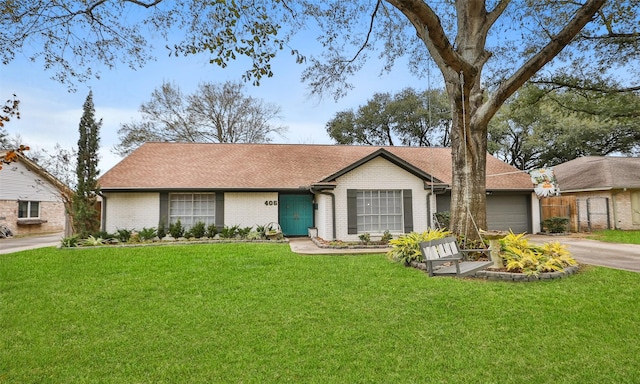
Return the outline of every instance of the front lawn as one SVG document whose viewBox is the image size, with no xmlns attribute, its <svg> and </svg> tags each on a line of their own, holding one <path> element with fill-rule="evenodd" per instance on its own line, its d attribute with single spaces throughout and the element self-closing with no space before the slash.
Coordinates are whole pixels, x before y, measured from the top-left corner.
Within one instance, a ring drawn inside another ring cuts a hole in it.
<svg viewBox="0 0 640 384">
<path fill-rule="evenodd" d="M 620 243 L 633 244 L 640 244 L 640 231 L 633 231 L 611 230 L 604 230 L 600 231 L 595 231 L 590 237 L 590 238 L 601 241 L 608 242 Z"/>
<path fill-rule="evenodd" d="M 291 252 L 287 244 L 233 244 L 84 249 L 43 249 L 0 256 L 0 382 L 15 383 L 524 383 L 571 383 L 636 382 L 640 374 L 640 299 L 640 274 L 592 266 L 566 279 L 528 283 L 489 282 L 482 280 L 428 277 L 424 272 L 388 261 L 384 255 L 300 256 Z"/>
</svg>

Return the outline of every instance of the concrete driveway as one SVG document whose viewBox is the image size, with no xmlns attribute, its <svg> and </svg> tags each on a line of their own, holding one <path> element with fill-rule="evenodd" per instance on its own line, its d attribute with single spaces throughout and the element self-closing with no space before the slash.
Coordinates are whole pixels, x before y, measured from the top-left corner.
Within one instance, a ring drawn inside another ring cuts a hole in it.
<svg viewBox="0 0 640 384">
<path fill-rule="evenodd" d="M 59 245 L 64 235 L 63 233 L 56 233 L 54 234 L 36 236 L 14 237 L 0 239 L 0 254 L 6 254 L 25 250 Z"/>
<path fill-rule="evenodd" d="M 580 263 L 600 266 L 631 271 L 640 272 L 640 245 L 630 244 L 607 243 L 594 240 L 587 239 L 578 235 L 565 236 L 530 235 L 526 237 L 534 244 L 553 242 L 557 241 L 566 245 L 574 258 Z"/>
</svg>

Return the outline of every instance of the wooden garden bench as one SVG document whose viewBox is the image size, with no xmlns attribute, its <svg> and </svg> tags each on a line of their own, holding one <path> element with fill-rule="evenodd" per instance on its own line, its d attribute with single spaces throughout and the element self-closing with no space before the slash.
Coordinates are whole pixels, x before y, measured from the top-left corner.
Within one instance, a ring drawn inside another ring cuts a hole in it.
<svg viewBox="0 0 640 384">
<path fill-rule="evenodd" d="M 426 264 L 429 276 L 440 275 L 455 275 L 459 277 L 469 275 L 492 265 L 492 261 L 467 261 L 466 254 L 472 252 L 480 252 L 488 255 L 489 249 L 471 249 L 463 250 L 459 249 L 456 237 L 446 237 L 444 238 L 420 243 L 420 249 L 423 256 L 423 260 Z M 453 264 L 451 266 L 434 269 L 434 267 L 449 262 Z"/>
</svg>

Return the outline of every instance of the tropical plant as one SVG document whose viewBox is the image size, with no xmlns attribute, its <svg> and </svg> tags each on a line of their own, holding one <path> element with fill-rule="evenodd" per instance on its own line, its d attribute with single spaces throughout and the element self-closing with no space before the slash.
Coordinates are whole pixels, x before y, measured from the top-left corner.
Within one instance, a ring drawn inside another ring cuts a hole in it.
<svg viewBox="0 0 640 384">
<path fill-rule="evenodd" d="M 501 246 L 501 255 L 504 261 L 504 265 L 507 270 L 511 272 L 520 273 L 537 276 L 541 273 L 546 272 L 562 271 L 569 266 L 577 265 L 577 263 L 565 246 L 558 242 L 546 243 L 540 246 L 530 244 L 524 237 L 525 233 L 517 235 L 510 232 L 506 237 L 500 240 Z"/>
<path fill-rule="evenodd" d="M 157 236 L 157 232 L 155 228 L 154 227 L 148 228 L 144 227 L 141 231 L 138 232 L 139 237 L 141 241 L 147 241 L 152 240 Z"/>
<path fill-rule="evenodd" d="M 61 247 L 65 248 L 69 248 L 76 247 L 79 245 L 79 237 L 76 235 L 72 235 L 74 236 L 64 237 L 61 241 Z"/>
<path fill-rule="evenodd" d="M 101 237 L 95 237 L 91 235 L 82 241 L 82 245 L 85 246 L 96 246 L 103 245 L 107 243 L 106 240 Z"/>
<path fill-rule="evenodd" d="M 393 248 L 387 252 L 387 257 L 391 260 L 404 263 L 406 265 L 410 264 L 413 261 L 420 261 L 422 258 L 422 253 L 419 244 L 423 242 L 440 239 L 450 235 L 451 234 L 448 230 L 442 229 L 430 229 L 421 233 L 413 232 L 403 235 L 395 239 L 390 240 L 389 243 Z"/>
<path fill-rule="evenodd" d="M 260 232 L 256 231 L 250 231 L 245 237 L 246 240 L 260 240 L 264 239 L 264 234 Z"/>
<path fill-rule="evenodd" d="M 238 234 L 238 232 L 240 228 L 237 224 L 233 226 L 224 226 L 222 230 L 221 230 L 219 234 L 221 238 L 228 239 L 235 238 Z"/>
<path fill-rule="evenodd" d="M 265 225 L 256 225 L 255 228 L 256 228 L 255 231 L 256 232 L 263 238 L 265 237 L 266 227 Z"/>
</svg>

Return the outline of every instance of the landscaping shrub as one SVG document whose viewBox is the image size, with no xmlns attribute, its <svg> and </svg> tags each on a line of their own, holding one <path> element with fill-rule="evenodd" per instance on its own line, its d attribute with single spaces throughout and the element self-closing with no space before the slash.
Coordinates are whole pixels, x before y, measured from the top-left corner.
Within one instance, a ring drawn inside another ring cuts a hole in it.
<svg viewBox="0 0 640 384">
<path fill-rule="evenodd" d="M 124 229 L 117 229 L 115 236 L 118 241 L 125 243 L 129 241 L 132 233 L 132 230 Z"/>
<path fill-rule="evenodd" d="M 257 231 L 251 231 L 246 235 L 245 239 L 248 240 L 260 240 L 264 239 L 264 234 Z"/>
<path fill-rule="evenodd" d="M 97 246 L 106 244 L 106 240 L 101 237 L 95 237 L 91 234 L 89 237 L 83 240 L 81 244 L 84 246 Z"/>
<path fill-rule="evenodd" d="M 362 243 L 366 245 L 367 244 L 371 241 L 371 238 L 369 233 L 366 232 L 360 235 L 359 234 L 359 238 Z"/>
<path fill-rule="evenodd" d="M 226 239 L 230 239 L 235 238 L 238 234 L 238 230 L 241 228 L 237 225 L 233 226 L 224 226 L 222 230 L 220 231 L 219 236 L 222 238 Z"/>
<path fill-rule="evenodd" d="M 213 238 L 218 234 L 218 230 L 215 224 L 211 224 L 207 226 L 207 231 L 206 233 L 208 238 Z"/>
<path fill-rule="evenodd" d="M 149 241 L 154 239 L 157 235 L 156 229 L 154 227 L 148 228 L 144 227 L 141 231 L 138 232 L 139 238 L 142 241 Z"/>
<path fill-rule="evenodd" d="M 198 221 L 191 227 L 190 232 L 193 238 L 199 239 L 205 236 L 206 232 L 206 230 L 205 223 L 201 221 Z"/>
<path fill-rule="evenodd" d="M 159 224 L 157 232 L 157 236 L 159 239 L 163 239 L 167 234 L 167 229 L 165 225 L 165 221 L 163 220 L 161 220 Z"/>
<path fill-rule="evenodd" d="M 246 239 L 249 234 L 252 230 L 252 227 L 245 227 L 243 228 L 238 228 L 237 231 L 237 235 L 242 239 Z"/>
<path fill-rule="evenodd" d="M 185 230 L 181 223 L 180 219 L 179 218 L 176 222 L 169 225 L 169 234 L 175 239 L 182 238 L 185 234 Z"/>
<path fill-rule="evenodd" d="M 546 272 L 562 271 L 569 266 L 578 264 L 571 256 L 566 247 L 558 242 L 546 243 L 541 246 L 530 244 L 525 237 L 525 233 L 516 235 L 511 231 L 506 237 L 500 240 L 501 248 L 501 255 L 504 261 L 504 265 L 507 270 L 511 272 L 520 273 L 537 276 L 541 273 Z"/>
<path fill-rule="evenodd" d="M 256 225 L 255 228 L 256 226 L 255 232 L 257 232 L 260 236 L 261 238 L 265 238 L 266 236 L 265 234 L 266 230 L 266 226 L 264 225 Z"/>
<path fill-rule="evenodd" d="M 554 233 L 563 233 L 567 231 L 567 227 L 569 222 L 569 218 L 565 217 L 553 217 L 543 220 L 543 228 L 546 228 L 547 232 Z"/>
<path fill-rule="evenodd" d="M 389 231 L 390 230 L 385 230 L 382 237 L 381 238 L 381 243 L 384 244 L 388 244 L 390 240 L 394 239 L 393 238 L 393 237 Z"/>
<path fill-rule="evenodd" d="M 448 229 L 450 225 L 450 213 L 449 211 L 445 211 L 443 212 L 438 212 L 434 213 L 434 216 L 438 223 L 440 228 L 443 229 Z"/>
<path fill-rule="evenodd" d="M 79 244 L 79 237 L 76 235 L 75 235 L 68 237 L 64 237 L 61 241 L 61 247 L 66 248 L 77 247 Z"/>
<path fill-rule="evenodd" d="M 387 257 L 392 260 L 397 262 L 401 262 L 407 265 L 412 261 L 422 261 L 422 254 L 420 248 L 419 243 L 443 238 L 450 235 L 450 231 L 443 229 L 431 229 L 421 233 L 413 232 L 399 237 L 399 238 L 390 240 L 389 243 L 393 248 L 387 252 Z"/>
</svg>

